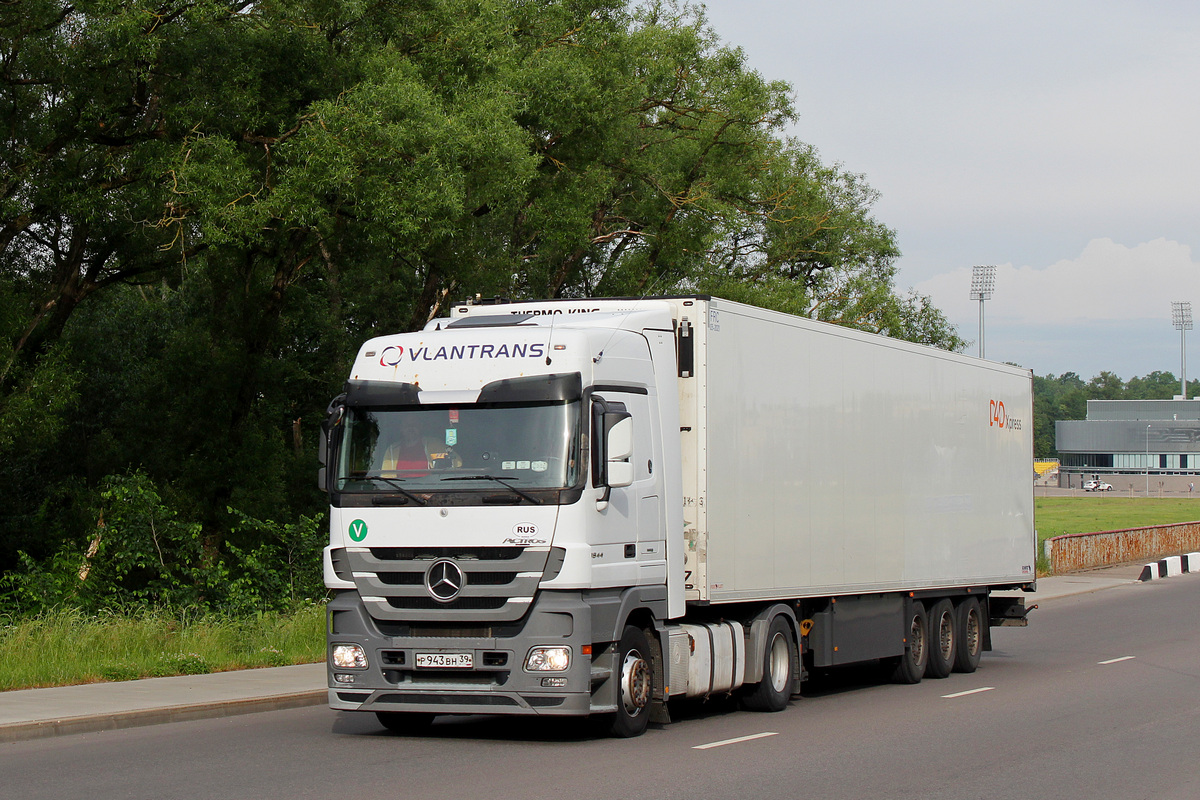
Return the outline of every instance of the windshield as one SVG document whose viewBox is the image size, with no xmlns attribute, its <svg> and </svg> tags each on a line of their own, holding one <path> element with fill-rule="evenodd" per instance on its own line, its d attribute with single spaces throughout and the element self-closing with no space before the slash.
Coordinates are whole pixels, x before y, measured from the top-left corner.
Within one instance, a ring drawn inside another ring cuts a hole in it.
<svg viewBox="0 0 1200 800">
<path fill-rule="evenodd" d="M 497 403 L 458 406 L 348 407 L 337 465 L 336 491 L 351 493 L 384 493 L 408 495 L 479 490 L 528 498 L 531 490 L 572 488 L 578 481 L 580 465 L 580 405 L 579 402 Z"/>
</svg>

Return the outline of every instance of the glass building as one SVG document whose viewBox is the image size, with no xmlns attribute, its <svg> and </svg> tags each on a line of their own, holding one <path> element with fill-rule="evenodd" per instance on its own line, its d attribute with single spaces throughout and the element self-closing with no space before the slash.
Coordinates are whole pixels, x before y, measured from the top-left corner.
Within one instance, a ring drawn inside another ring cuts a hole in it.
<svg viewBox="0 0 1200 800">
<path fill-rule="evenodd" d="M 1086 420 L 1064 420 L 1056 422 L 1056 445 L 1061 463 L 1059 480 L 1067 486 L 1071 475 L 1103 478 L 1116 475 L 1193 476 L 1200 474 L 1200 400 L 1124 400 L 1120 401 L 1088 400 Z"/>
</svg>

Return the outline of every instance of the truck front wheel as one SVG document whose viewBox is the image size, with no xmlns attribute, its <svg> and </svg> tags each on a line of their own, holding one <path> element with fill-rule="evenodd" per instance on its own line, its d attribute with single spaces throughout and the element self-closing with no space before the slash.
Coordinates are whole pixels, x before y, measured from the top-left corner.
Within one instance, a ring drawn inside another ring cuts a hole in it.
<svg viewBox="0 0 1200 800">
<path fill-rule="evenodd" d="M 785 709 L 792 692 L 795 660 L 795 645 L 790 626 L 784 616 L 780 615 L 774 618 L 769 627 L 764 654 L 762 680 L 751 689 L 744 699 L 746 706 L 754 710 L 775 712 Z"/>
<path fill-rule="evenodd" d="M 653 673 L 649 643 L 645 633 L 635 626 L 627 625 L 624 630 L 617 649 L 615 668 L 618 682 L 617 710 L 613 717 L 610 729 L 612 735 L 623 738 L 635 737 L 644 733 L 648 726 L 653 696 Z"/>
</svg>

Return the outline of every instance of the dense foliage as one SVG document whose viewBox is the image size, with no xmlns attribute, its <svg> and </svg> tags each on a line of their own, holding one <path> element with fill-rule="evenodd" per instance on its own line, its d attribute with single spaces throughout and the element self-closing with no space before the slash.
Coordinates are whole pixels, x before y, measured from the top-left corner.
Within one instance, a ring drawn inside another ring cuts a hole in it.
<svg viewBox="0 0 1200 800">
<path fill-rule="evenodd" d="M 1087 400 L 1112 400 L 1171 399 L 1180 393 L 1180 380 L 1169 372 L 1154 371 L 1143 377 L 1133 377 L 1127 383 L 1112 372 L 1103 371 L 1086 383 L 1074 371 L 1057 376 L 1034 377 L 1035 455 L 1040 458 L 1057 458 L 1055 439 L 1055 422 L 1059 420 L 1081 420 L 1086 418 Z M 1200 381 L 1189 381 L 1188 386 L 1188 397 L 1196 397 L 1200 387 Z"/>
<path fill-rule="evenodd" d="M 870 215 L 875 194 L 862 177 L 822 162 L 813 148 L 782 135 L 794 112 L 786 85 L 764 80 L 707 27 L 700 11 L 664 0 L 633 8 L 615 0 L 77 0 L 7 0 L 0 5 L 0 474 L 6 490 L 0 516 L 1 591 L 21 609 L 69 602 L 92 608 L 154 602 L 240 611 L 318 592 L 321 498 L 315 487 L 315 433 L 327 399 L 338 390 L 357 342 L 373 334 L 417 328 L 453 301 L 477 294 L 532 298 L 706 292 L 957 350 L 963 341 L 925 297 L 895 291 L 895 235 Z"/>
</svg>

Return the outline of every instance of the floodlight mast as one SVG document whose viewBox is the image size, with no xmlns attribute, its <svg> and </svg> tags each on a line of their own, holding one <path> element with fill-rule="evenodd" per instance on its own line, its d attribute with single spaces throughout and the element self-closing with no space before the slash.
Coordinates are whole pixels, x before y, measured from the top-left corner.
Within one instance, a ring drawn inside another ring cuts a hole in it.
<svg viewBox="0 0 1200 800">
<path fill-rule="evenodd" d="M 1181 336 L 1181 398 L 1187 400 L 1186 367 L 1186 353 L 1185 332 L 1193 328 L 1191 303 L 1187 301 L 1172 302 L 1172 323 L 1174 328 L 1180 330 Z"/>
<path fill-rule="evenodd" d="M 979 321 L 979 357 L 983 358 L 985 353 L 984 342 L 984 301 L 992 298 L 994 288 L 996 267 L 992 265 L 985 266 L 977 265 L 972 268 L 972 279 L 970 291 L 970 298 L 980 302 Z"/>
</svg>

